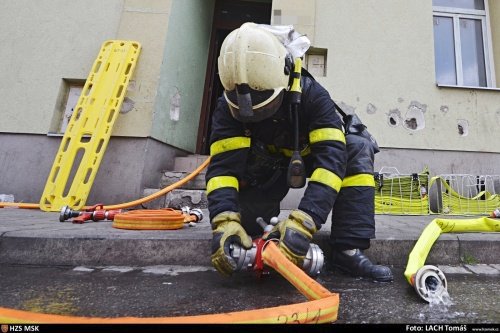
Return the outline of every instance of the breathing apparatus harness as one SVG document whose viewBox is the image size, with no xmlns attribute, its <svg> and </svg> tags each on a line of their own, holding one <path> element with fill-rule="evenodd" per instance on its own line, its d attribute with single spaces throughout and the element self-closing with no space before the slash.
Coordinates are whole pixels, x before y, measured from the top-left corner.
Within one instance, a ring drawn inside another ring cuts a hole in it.
<svg viewBox="0 0 500 333">
<path fill-rule="evenodd" d="M 294 139 L 293 144 L 293 151 L 288 168 L 287 175 L 287 183 L 290 188 L 303 188 L 306 182 L 306 171 L 304 163 L 299 151 L 299 106 L 301 102 L 301 96 L 302 92 L 301 83 L 301 78 L 302 62 L 301 58 L 297 57 L 294 62 L 293 71 L 289 74 L 291 75 L 290 98 L 291 115 L 293 123 L 293 135 Z"/>
<path fill-rule="evenodd" d="M 291 188 L 301 188 L 305 186 L 307 175 L 305 164 L 300 152 L 300 142 L 299 137 L 300 131 L 299 121 L 300 123 L 299 111 L 302 93 L 301 79 L 302 73 L 302 60 L 299 56 L 293 61 L 291 57 L 287 57 L 286 62 L 285 71 L 290 74 L 290 87 L 288 92 L 289 96 L 290 119 L 293 129 L 292 133 L 293 137 L 293 150 L 287 170 L 287 185 Z M 367 128 L 356 114 L 348 114 L 338 105 L 332 101 L 337 112 L 341 115 L 346 135 L 352 134 L 364 137 L 372 144 L 375 153 L 379 153 L 379 147 L 374 137 L 368 132 Z M 261 162 L 265 163 L 274 172 L 270 178 L 258 187 L 266 190 L 272 186 L 281 174 L 280 159 L 272 157 L 266 152 L 266 148 L 261 144 L 257 144 L 253 149 L 254 153 L 258 156 Z M 251 185 L 255 186 L 256 179 L 254 179 Z M 309 77 L 313 78 L 309 73 Z"/>
<path fill-rule="evenodd" d="M 301 85 L 301 77 L 302 63 L 301 58 L 297 57 L 295 61 L 291 75 L 290 100 L 291 115 L 293 120 L 293 127 L 294 143 L 292 156 L 288 168 L 287 177 L 287 181 L 290 188 L 302 188 L 306 182 L 306 172 L 304 162 L 299 151 L 299 106 L 301 102 L 301 96 L 302 92 Z M 367 139 L 372 144 L 375 154 L 380 151 L 377 143 L 375 139 L 368 131 L 366 126 L 362 123 L 360 118 L 355 114 L 347 114 L 332 100 L 335 108 L 343 118 L 344 128 L 346 135 L 353 134 L 361 136 Z"/>
<path fill-rule="evenodd" d="M 373 136 L 367 131 L 367 127 L 362 123 L 360 118 L 355 114 L 347 114 L 333 101 L 335 109 L 337 110 L 342 117 L 344 125 L 344 130 L 346 135 L 353 134 L 361 136 L 369 140 L 373 147 L 375 155 L 380 151 L 377 142 Z"/>
<path fill-rule="evenodd" d="M 285 73 L 290 75 L 290 87 L 287 93 L 289 97 L 287 98 L 289 110 L 289 120 L 292 126 L 292 133 L 293 142 L 291 158 L 287 170 L 287 183 L 290 188 L 301 188 L 305 185 L 307 176 L 305 165 L 300 153 L 299 124 L 299 109 L 301 101 L 302 88 L 301 85 L 301 79 L 302 61 L 300 57 L 293 59 L 291 55 L 286 58 Z M 279 157 L 271 156 L 263 143 L 259 141 L 255 141 L 252 145 L 252 151 L 258 161 L 249 180 L 250 185 L 266 190 L 272 186 L 282 174 L 285 168 L 283 161 L 284 156 Z M 263 168 L 274 171 L 270 178 L 258 185 L 259 173 L 254 171 Z M 245 127 L 251 134 L 251 130 L 246 123 Z"/>
</svg>

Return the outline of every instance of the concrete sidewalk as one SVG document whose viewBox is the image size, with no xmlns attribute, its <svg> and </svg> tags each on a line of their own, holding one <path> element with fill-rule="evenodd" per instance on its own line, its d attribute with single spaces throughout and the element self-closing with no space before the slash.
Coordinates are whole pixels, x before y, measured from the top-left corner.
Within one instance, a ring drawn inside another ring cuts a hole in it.
<svg viewBox="0 0 500 333">
<path fill-rule="evenodd" d="M 50 213 L 34 210 L 7 208 L 0 208 L 0 264 L 63 265 L 116 265 L 136 266 L 157 265 L 210 265 L 210 250 L 211 230 L 208 221 L 208 211 L 204 209 L 205 219 L 194 227 L 186 226 L 182 230 L 161 231 L 132 231 L 112 228 L 112 222 L 90 222 L 83 224 L 74 224 L 70 222 L 59 223 L 59 213 Z M 376 215 L 377 230 L 376 237 L 367 253 L 375 262 L 401 267 L 406 265 L 408 256 L 423 230 L 434 218 L 460 219 L 473 217 L 435 216 L 410 216 Z M 478 264 L 500 264 L 500 233 L 470 233 L 466 234 L 442 234 L 433 246 L 425 263 L 437 265 Z M 325 252 L 325 256 L 329 255 L 328 238 L 330 225 L 326 224 L 315 236 L 315 241 Z M 279 217 L 286 217 L 290 211 L 284 210 Z"/>
</svg>

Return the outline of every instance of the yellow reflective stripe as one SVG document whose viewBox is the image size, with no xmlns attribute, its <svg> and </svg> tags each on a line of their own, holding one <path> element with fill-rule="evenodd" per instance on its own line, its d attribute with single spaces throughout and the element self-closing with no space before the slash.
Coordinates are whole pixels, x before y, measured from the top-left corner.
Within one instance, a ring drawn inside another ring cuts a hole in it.
<svg viewBox="0 0 500 333">
<path fill-rule="evenodd" d="M 309 140 L 311 144 L 313 144 L 322 141 L 328 141 L 330 140 L 343 142 L 344 144 L 346 143 L 344 134 L 341 130 L 334 128 L 322 128 L 311 131 L 309 134 Z"/>
<path fill-rule="evenodd" d="M 277 153 L 277 148 L 273 145 L 267 145 L 267 148 L 270 153 Z"/>
<path fill-rule="evenodd" d="M 321 183 L 328 186 L 332 188 L 338 192 L 340 189 L 342 185 L 342 179 L 334 173 L 326 169 L 322 168 L 319 168 L 315 169 L 309 181 L 313 181 Z"/>
<path fill-rule="evenodd" d="M 217 189 L 227 187 L 232 187 L 236 189 L 237 191 L 239 190 L 239 186 L 237 178 L 232 176 L 219 176 L 210 179 L 207 184 L 207 195 L 211 192 Z"/>
<path fill-rule="evenodd" d="M 210 155 L 213 156 L 225 152 L 238 149 L 250 147 L 250 141 L 251 141 L 249 137 L 232 137 L 217 141 L 212 144 L 210 148 Z"/>
<path fill-rule="evenodd" d="M 277 153 L 279 152 L 287 157 L 291 157 L 293 153 L 293 150 L 284 148 L 278 149 L 276 146 L 272 145 L 267 145 L 267 148 L 270 153 Z M 311 153 L 311 150 L 309 145 L 307 145 L 300 153 L 301 156 L 305 156 Z"/>
<path fill-rule="evenodd" d="M 281 151 L 281 153 L 287 157 L 291 157 L 293 153 L 293 150 L 289 149 L 282 148 L 280 151 Z M 310 151 L 310 146 L 306 146 L 301 152 L 300 150 L 300 154 L 301 156 L 305 156 L 309 154 L 310 154 L 311 150 Z"/>
<path fill-rule="evenodd" d="M 358 175 L 349 176 L 345 177 L 342 183 L 342 187 L 364 186 L 366 186 L 375 187 L 375 183 L 374 176 L 371 174 L 356 174 Z"/>
</svg>

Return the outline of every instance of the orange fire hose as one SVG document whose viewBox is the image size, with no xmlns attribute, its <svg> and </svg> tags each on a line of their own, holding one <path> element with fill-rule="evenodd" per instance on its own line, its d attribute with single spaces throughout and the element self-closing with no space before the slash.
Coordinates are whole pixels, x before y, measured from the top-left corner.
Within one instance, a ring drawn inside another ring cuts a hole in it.
<svg viewBox="0 0 500 333">
<path fill-rule="evenodd" d="M 207 167 L 210 162 L 210 157 L 208 157 L 200 166 L 191 173 L 184 178 L 173 184 L 168 186 L 161 190 L 143 198 L 128 202 L 119 204 L 105 206 L 102 208 L 106 210 L 119 209 L 123 209 L 141 205 L 142 204 L 153 200 L 183 185 L 191 180 L 197 176 L 203 169 Z M 11 207 L 11 208 L 30 209 L 40 209 L 40 205 L 37 203 L 22 203 L 0 202 L 0 208 Z M 82 209 L 87 209 L 91 206 L 86 206 Z"/>
<path fill-rule="evenodd" d="M 217 323 L 221 324 L 236 323 L 274 323 L 278 324 L 289 323 L 303 324 L 308 323 L 330 323 L 337 320 L 339 301 L 339 295 L 330 292 L 292 263 L 285 257 L 274 243 L 270 242 L 263 251 L 264 262 L 276 270 L 299 290 L 310 301 L 301 303 L 287 305 L 254 310 L 207 315 L 172 317 L 141 318 L 137 317 L 105 318 L 84 317 L 43 314 L 5 308 L 0 308 L 0 323 L 26 323 L 89 324 L 184 324 Z"/>
<path fill-rule="evenodd" d="M 265 263 L 276 270 L 299 290 L 310 301 L 301 303 L 261 309 L 220 314 L 193 316 L 147 318 L 132 317 L 110 318 L 98 318 L 44 314 L 5 308 L 0 307 L 0 323 L 21 323 L 96 324 L 159 324 L 220 323 L 325 323 L 333 322 L 337 320 L 339 301 L 339 294 L 331 293 L 283 256 L 277 246 L 271 242 L 266 247 L 263 252 L 263 259 Z M 157 192 L 138 200 L 114 205 L 104 206 L 103 209 L 108 210 L 123 209 L 137 206 L 157 198 L 183 185 L 198 175 L 211 162 L 209 157 L 197 169 L 181 180 Z M 115 227 L 131 229 L 138 226 L 132 221 L 139 221 L 142 227 L 146 226 L 159 227 L 154 211 L 145 215 L 143 210 L 117 214 L 114 219 Z M 29 203 L 10 203 L 0 202 L 0 208 L 9 207 L 27 209 L 40 209 L 39 204 Z M 170 213 L 170 229 L 184 223 L 186 218 L 178 211 L 177 213 Z"/>
<path fill-rule="evenodd" d="M 112 225 L 114 228 L 132 230 L 168 230 L 183 229 L 184 223 L 188 222 L 195 221 L 193 216 L 185 215 L 180 211 L 169 208 L 164 209 L 150 210 L 134 210 L 117 214 L 114 217 Z"/>
</svg>

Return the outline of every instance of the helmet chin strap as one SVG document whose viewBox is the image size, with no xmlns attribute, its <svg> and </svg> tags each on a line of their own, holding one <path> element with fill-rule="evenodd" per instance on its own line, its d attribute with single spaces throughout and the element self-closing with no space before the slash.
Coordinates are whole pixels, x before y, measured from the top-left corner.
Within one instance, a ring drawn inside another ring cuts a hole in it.
<svg viewBox="0 0 500 333">
<path fill-rule="evenodd" d="M 243 84 L 239 85 L 236 85 L 237 100 L 238 104 L 239 112 L 242 117 L 252 117 L 253 115 L 252 104 L 252 100 L 249 87 L 248 84 Z"/>
<path fill-rule="evenodd" d="M 295 61 L 291 75 L 292 82 L 290 87 L 291 99 L 290 107 L 294 125 L 294 148 L 287 173 L 287 180 L 289 188 L 303 188 L 306 182 L 306 175 L 304 162 L 299 151 L 299 106 L 301 102 L 301 73 L 302 63 L 301 58 L 297 57 Z"/>
</svg>

